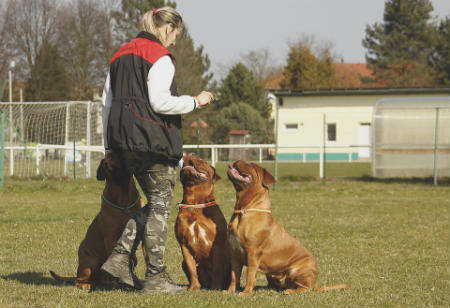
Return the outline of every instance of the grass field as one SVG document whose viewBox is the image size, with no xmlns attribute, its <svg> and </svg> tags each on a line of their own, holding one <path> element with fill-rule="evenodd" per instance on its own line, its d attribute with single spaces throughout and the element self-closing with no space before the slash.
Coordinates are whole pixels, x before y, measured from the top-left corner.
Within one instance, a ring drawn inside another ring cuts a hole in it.
<svg viewBox="0 0 450 308">
<path fill-rule="evenodd" d="M 264 275 L 258 275 L 258 288 L 252 296 L 225 295 L 215 291 L 195 291 L 180 295 L 143 295 L 137 292 L 102 289 L 87 293 L 72 286 L 59 284 L 50 277 L 48 269 L 63 275 L 74 275 L 77 267 L 77 248 L 93 218 L 99 210 L 100 196 L 104 183 L 93 180 L 52 180 L 50 189 L 40 180 L 25 180 L 6 178 L 5 186 L 0 189 L 0 307 L 448 307 L 450 302 L 449 244 L 450 198 L 448 182 L 436 187 L 426 182 L 400 181 L 375 181 L 365 175 L 370 174 L 370 165 L 360 164 L 349 166 L 339 164 L 328 166 L 327 174 L 330 178 L 325 183 L 316 179 L 318 172 L 316 165 L 298 164 L 294 166 L 280 165 L 280 180 L 276 191 L 271 191 L 273 214 L 289 232 L 302 241 L 316 257 L 319 265 L 319 285 L 350 284 L 352 289 L 344 291 L 334 291 L 288 296 L 265 288 L 266 282 Z M 188 284 L 181 267 L 182 257 L 172 229 L 170 229 L 166 252 L 166 264 L 173 279 L 178 283 Z M 230 219 L 235 199 L 234 190 L 225 175 L 225 164 L 216 167 L 223 179 L 216 184 L 216 197 L 226 218 Z M 177 183 L 173 204 L 181 200 L 181 185 Z M 137 275 L 143 279 L 144 269 L 141 257 Z M 174 206 L 170 221 L 172 227 L 177 214 Z M 245 285 L 245 274 L 240 284 Z M 342 173 L 351 178 L 341 177 Z"/>
</svg>

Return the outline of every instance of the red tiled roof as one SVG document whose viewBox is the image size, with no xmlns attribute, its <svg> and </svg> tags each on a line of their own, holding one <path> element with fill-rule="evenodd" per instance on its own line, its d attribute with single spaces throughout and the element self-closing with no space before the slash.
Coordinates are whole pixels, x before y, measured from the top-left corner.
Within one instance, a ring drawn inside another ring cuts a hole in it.
<svg viewBox="0 0 450 308">
<path fill-rule="evenodd" d="M 247 130 L 230 130 L 229 135 L 247 135 L 249 131 Z"/>
<path fill-rule="evenodd" d="M 363 83 L 359 77 L 372 77 L 372 71 L 368 68 L 366 63 L 334 63 L 336 74 L 341 84 L 336 88 L 378 88 L 385 87 L 385 85 L 378 83 Z M 280 83 L 284 78 L 283 72 L 279 72 L 271 76 L 264 81 L 265 88 L 272 89 L 280 89 Z"/>
<path fill-rule="evenodd" d="M 204 128 L 207 127 L 208 127 L 208 125 L 204 120 L 200 118 L 199 121 L 200 119 L 200 127 Z M 196 120 L 197 121 L 193 121 L 190 125 L 191 128 L 196 128 L 198 125 L 198 121 Z"/>
</svg>

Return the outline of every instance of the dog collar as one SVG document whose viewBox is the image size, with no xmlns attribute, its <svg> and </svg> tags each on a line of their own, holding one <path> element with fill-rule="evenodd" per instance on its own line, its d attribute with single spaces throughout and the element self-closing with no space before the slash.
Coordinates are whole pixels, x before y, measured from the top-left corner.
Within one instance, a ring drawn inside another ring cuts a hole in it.
<svg viewBox="0 0 450 308">
<path fill-rule="evenodd" d="M 182 209 L 186 208 L 191 209 L 200 209 L 215 205 L 217 205 L 217 203 L 214 199 L 213 201 L 202 204 L 196 204 L 190 205 L 192 204 L 186 204 L 178 203 L 177 205 L 178 209 Z"/>
<path fill-rule="evenodd" d="M 245 208 L 238 210 L 234 210 L 234 213 L 238 214 L 242 214 L 243 215 L 247 213 L 248 212 L 257 212 L 271 214 L 271 210 L 263 209 L 246 209 Z"/>
<path fill-rule="evenodd" d="M 102 194 L 102 199 L 108 204 L 113 207 L 121 210 L 125 212 L 131 209 L 138 203 L 140 199 L 140 195 L 138 194 L 137 200 L 133 202 L 130 206 L 126 207 L 122 207 L 117 205 L 111 201 L 106 198 L 104 194 Z"/>
</svg>

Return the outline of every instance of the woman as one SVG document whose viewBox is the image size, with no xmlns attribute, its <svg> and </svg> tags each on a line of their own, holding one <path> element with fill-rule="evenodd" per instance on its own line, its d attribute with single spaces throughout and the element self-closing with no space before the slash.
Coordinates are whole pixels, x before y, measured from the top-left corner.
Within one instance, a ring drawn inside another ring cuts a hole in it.
<svg viewBox="0 0 450 308">
<path fill-rule="evenodd" d="M 175 70 L 172 56 L 166 48 L 174 44 L 181 31 L 182 19 L 179 13 L 169 6 L 145 13 L 142 20 L 143 31 L 133 40 L 122 46 L 110 62 L 110 69 L 103 92 L 103 123 L 105 134 L 105 148 L 108 155 L 117 155 L 120 159 L 134 175 L 146 196 L 148 203 L 127 224 L 111 255 L 102 267 L 103 271 L 116 278 L 122 283 L 137 288 L 141 288 L 139 281 L 134 275 L 134 265 L 130 258 L 138 244 L 142 240 L 146 256 L 146 277 L 142 290 L 145 293 L 165 292 L 172 293 L 183 293 L 184 289 L 174 284 L 166 272 L 163 261 L 167 232 L 167 226 L 176 177 L 176 166 L 182 156 L 182 144 L 181 115 L 211 103 L 214 98 L 210 92 L 202 91 L 197 97 L 187 96 L 178 96 L 174 76 Z"/>
</svg>

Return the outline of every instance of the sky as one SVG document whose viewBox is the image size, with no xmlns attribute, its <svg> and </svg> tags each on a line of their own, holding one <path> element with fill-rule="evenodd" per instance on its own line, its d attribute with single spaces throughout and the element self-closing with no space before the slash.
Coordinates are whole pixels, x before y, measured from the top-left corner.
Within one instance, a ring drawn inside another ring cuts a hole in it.
<svg viewBox="0 0 450 308">
<path fill-rule="evenodd" d="M 253 51 L 268 49 L 274 65 L 283 67 L 289 50 L 289 43 L 296 42 L 303 36 L 313 36 L 317 42 L 331 42 L 333 54 L 346 62 L 365 62 L 365 50 L 362 44 L 365 33 L 366 25 L 372 25 L 376 22 L 383 22 L 384 0 L 230 0 L 177 0 L 177 9 L 182 16 L 196 47 L 203 45 L 211 61 L 211 69 L 215 76 L 221 78 L 229 67 L 241 59 L 241 55 Z M 450 0 L 431 0 L 434 8 L 433 14 L 438 20 L 450 15 Z"/>
</svg>

